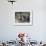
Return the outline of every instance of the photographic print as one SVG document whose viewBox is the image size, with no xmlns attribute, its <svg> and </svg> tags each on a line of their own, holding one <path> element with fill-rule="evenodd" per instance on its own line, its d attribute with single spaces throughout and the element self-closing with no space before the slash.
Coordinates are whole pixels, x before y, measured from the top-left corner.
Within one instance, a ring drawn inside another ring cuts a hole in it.
<svg viewBox="0 0 46 46">
<path fill-rule="evenodd" d="M 16 11 L 15 14 L 15 25 L 32 25 L 32 11 Z"/>
<path fill-rule="evenodd" d="M 15 15 L 15 22 L 18 23 L 30 23 L 30 12 L 16 12 Z"/>
</svg>

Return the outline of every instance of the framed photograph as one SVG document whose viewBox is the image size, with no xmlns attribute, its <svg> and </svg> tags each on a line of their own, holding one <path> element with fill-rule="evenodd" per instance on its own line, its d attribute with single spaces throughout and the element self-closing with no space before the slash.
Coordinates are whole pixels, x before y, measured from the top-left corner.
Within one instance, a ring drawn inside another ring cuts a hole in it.
<svg viewBox="0 0 46 46">
<path fill-rule="evenodd" d="M 20 11 L 15 11 L 15 15 L 14 13 L 13 17 L 14 15 L 13 20 L 13 25 L 23 26 L 23 25 L 27 26 L 25 25 L 30 25 L 28 26 L 32 25 L 33 21 L 32 11 L 26 10 L 27 11 L 23 10 L 18 10 Z"/>
</svg>

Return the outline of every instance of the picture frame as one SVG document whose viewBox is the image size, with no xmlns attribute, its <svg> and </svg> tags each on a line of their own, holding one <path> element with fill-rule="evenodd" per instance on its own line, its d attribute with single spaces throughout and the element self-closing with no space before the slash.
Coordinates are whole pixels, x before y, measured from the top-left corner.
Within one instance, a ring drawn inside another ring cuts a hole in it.
<svg viewBox="0 0 46 46">
<path fill-rule="evenodd" d="M 12 15 L 12 20 L 11 24 L 13 25 L 20 26 L 32 26 L 33 22 L 33 20 L 32 9 L 31 11 L 29 10 L 16 10 L 14 13 L 14 15 Z"/>
</svg>

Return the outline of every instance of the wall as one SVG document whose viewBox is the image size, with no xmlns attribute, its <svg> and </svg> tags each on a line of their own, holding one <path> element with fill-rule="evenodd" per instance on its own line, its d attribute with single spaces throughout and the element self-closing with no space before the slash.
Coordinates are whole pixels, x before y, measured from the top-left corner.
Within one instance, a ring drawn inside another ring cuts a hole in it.
<svg viewBox="0 0 46 46">
<path fill-rule="evenodd" d="M 46 0 L 17 0 L 17 2 L 12 5 L 9 1 L 8 3 L 7 0 L 0 0 L 0 40 L 9 40 L 13 39 L 14 40 L 17 36 L 18 32 L 25 32 L 31 34 L 31 38 L 34 40 L 41 41 L 39 40 L 44 40 L 42 41 L 46 40 L 46 35 L 45 37 L 46 33 Z M 9 24 L 9 21 L 13 20 L 12 19 L 11 15 L 12 16 L 13 16 L 16 10 L 28 10 L 26 9 L 31 10 L 33 10 L 33 25 L 31 26 L 16 26 Z"/>
</svg>

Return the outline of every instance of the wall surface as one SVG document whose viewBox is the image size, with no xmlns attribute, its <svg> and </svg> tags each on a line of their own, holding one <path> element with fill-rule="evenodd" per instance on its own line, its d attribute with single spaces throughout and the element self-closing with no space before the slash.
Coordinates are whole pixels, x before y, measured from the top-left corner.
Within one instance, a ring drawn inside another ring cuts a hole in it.
<svg viewBox="0 0 46 46">
<path fill-rule="evenodd" d="M 32 39 L 35 40 L 40 41 L 41 40 L 45 41 L 43 40 L 46 40 L 46 0 L 17 0 L 13 5 L 9 2 L 6 0 L 0 0 L 0 40 L 15 40 L 15 39 L 17 36 L 18 32 L 25 32 L 30 34 Z M 12 17 L 14 15 L 16 10 L 32 10 L 33 12 L 33 25 L 31 26 L 17 26 L 9 24 L 9 23 L 12 19 L 11 15 Z"/>
</svg>

